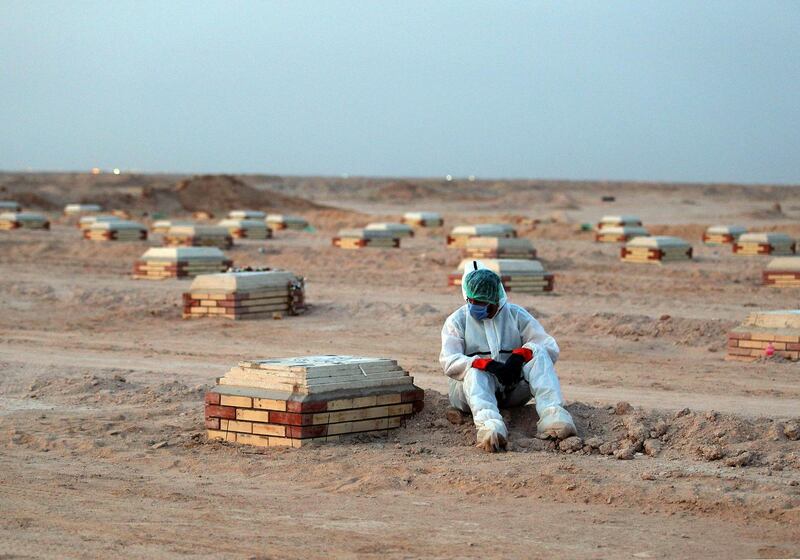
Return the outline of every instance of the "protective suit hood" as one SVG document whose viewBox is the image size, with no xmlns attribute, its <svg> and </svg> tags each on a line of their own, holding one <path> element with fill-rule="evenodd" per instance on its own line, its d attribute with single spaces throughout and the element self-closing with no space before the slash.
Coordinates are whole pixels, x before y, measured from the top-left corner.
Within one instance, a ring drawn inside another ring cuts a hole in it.
<svg viewBox="0 0 800 560">
<path fill-rule="evenodd" d="M 476 270 L 485 269 L 489 269 L 481 261 L 473 260 L 465 267 L 461 282 L 462 295 L 465 302 L 467 301 L 466 284 L 468 276 Z M 501 281 L 499 287 L 499 294 L 500 296 L 498 304 L 498 313 L 504 307 L 507 302 L 507 296 Z"/>
</svg>

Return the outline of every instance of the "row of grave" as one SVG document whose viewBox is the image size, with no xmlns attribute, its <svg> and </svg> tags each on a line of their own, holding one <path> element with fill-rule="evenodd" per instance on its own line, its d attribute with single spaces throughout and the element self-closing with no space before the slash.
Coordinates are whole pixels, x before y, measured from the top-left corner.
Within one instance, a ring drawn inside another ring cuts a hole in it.
<svg viewBox="0 0 800 560">
<path fill-rule="evenodd" d="M 152 227 L 152 232 L 165 235 L 165 245 L 192 246 L 202 245 L 229 248 L 234 238 L 266 239 L 272 236 L 272 231 L 282 229 L 305 229 L 309 223 L 301 217 L 272 214 L 250 210 L 235 210 L 215 226 L 199 225 L 179 220 L 157 220 Z M 651 237 L 637 216 L 604 216 L 598 224 L 595 239 L 599 242 L 628 243 L 621 251 L 621 259 L 632 262 L 661 262 L 692 259 L 692 251 L 689 243 L 676 237 L 664 236 Z M 528 240 L 499 241 L 518 237 L 515 228 L 509 224 L 457 225 L 447 237 L 447 246 L 466 249 L 469 257 L 535 259 L 535 250 Z M 413 226 L 438 227 L 444 223 L 438 214 L 430 212 L 410 212 L 405 215 L 401 223 L 372 223 L 363 228 L 341 230 L 333 240 L 335 246 L 348 249 L 371 247 L 400 247 L 400 238 L 414 236 Z M 734 253 L 742 255 L 788 255 L 796 252 L 796 240 L 783 233 L 748 233 L 744 227 L 719 225 L 709 227 L 702 237 L 706 244 L 730 244 Z M 95 240 L 141 240 L 147 238 L 147 226 L 112 215 L 90 215 L 82 216 L 79 223 L 85 238 Z M 16 211 L 0 214 L 0 229 L 31 228 L 49 228 L 49 220 L 42 214 Z M 73 215 L 101 210 L 98 205 L 68 205 L 64 212 Z M 17 202 L 0 202 L 0 207 L 18 208 Z"/>
</svg>

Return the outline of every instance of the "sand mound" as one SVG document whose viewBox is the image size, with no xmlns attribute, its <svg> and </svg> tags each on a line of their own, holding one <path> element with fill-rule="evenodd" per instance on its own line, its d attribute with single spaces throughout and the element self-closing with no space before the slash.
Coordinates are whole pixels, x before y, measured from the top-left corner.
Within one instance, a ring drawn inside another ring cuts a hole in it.
<svg viewBox="0 0 800 560">
<path fill-rule="evenodd" d="M 690 319 L 666 315 L 656 318 L 645 315 L 621 314 L 606 312 L 598 312 L 589 316 L 566 313 L 548 318 L 548 327 L 553 335 L 570 334 L 583 336 L 602 335 L 611 335 L 618 338 L 630 340 L 637 340 L 641 338 L 660 338 L 691 346 L 700 346 L 719 343 L 725 340 L 726 334 L 736 324 L 730 321 Z"/>
<path fill-rule="evenodd" d="M 800 458 L 793 452 L 800 434 L 800 417 L 786 421 L 761 418 L 753 420 L 712 411 L 701 413 L 685 409 L 678 411 L 643 411 L 623 402 L 614 407 L 599 407 L 575 401 L 567 406 L 576 423 L 579 436 L 559 442 L 535 438 L 537 417 L 534 407 L 528 406 L 502 412 L 509 427 L 512 452 L 543 452 L 591 455 L 610 455 L 622 460 L 633 459 L 637 454 L 701 461 L 720 461 L 728 467 L 765 466 L 790 469 L 800 468 Z M 401 440 L 412 440 L 429 449 L 444 445 L 468 445 L 474 442 L 474 427 L 470 419 L 460 426 L 451 425 L 444 419 L 448 404 L 447 397 L 427 390 L 424 410 L 408 422 L 407 430 L 400 433 Z"/>
<path fill-rule="evenodd" d="M 755 219 L 773 219 L 785 217 L 786 215 L 783 211 L 780 202 L 774 202 L 767 208 L 760 209 L 745 213 L 743 215 L 748 218 Z"/>
<path fill-rule="evenodd" d="M 182 208 L 189 211 L 209 209 L 224 209 L 243 208 L 266 211 L 299 211 L 318 210 L 324 207 L 308 200 L 267 190 L 257 190 L 239 178 L 229 175 L 201 175 L 185 179 L 178 182 L 173 189 Z"/>
<path fill-rule="evenodd" d="M 368 199 L 389 202 L 409 202 L 414 200 L 436 196 L 438 193 L 436 189 L 430 186 L 406 181 L 394 181 L 387 184 L 380 186 L 372 192 Z"/>
</svg>

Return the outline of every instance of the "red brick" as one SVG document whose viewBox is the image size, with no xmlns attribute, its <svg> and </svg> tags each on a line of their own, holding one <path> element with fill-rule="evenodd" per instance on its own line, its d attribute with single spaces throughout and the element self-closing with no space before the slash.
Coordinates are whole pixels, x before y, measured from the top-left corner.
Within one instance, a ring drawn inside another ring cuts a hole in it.
<svg viewBox="0 0 800 560">
<path fill-rule="evenodd" d="M 326 436 L 327 434 L 327 425 L 319 425 L 315 426 L 288 426 L 286 430 L 287 432 L 287 437 L 294 438 L 306 438 Z"/>
<path fill-rule="evenodd" d="M 220 419 L 218 418 L 206 418 L 205 421 L 205 427 L 209 429 L 213 429 L 218 430 L 220 426 Z"/>
<path fill-rule="evenodd" d="M 738 343 L 738 339 L 732 338 L 730 338 L 729 337 L 727 346 L 730 348 L 735 348 L 739 346 Z"/>
<path fill-rule="evenodd" d="M 792 351 L 799 351 L 800 349 L 800 343 L 786 343 L 786 349 Z"/>
<path fill-rule="evenodd" d="M 215 417 L 236 420 L 236 407 L 213 405 L 206 405 L 205 410 L 205 417 Z"/>
<path fill-rule="evenodd" d="M 327 409 L 327 402 L 325 401 L 308 402 L 292 401 L 287 401 L 287 411 L 290 412 L 300 413 L 325 412 Z"/>
<path fill-rule="evenodd" d="M 424 406 L 424 401 L 422 400 L 416 400 L 418 401 L 413 401 L 412 406 L 413 404 L 412 408 L 413 412 L 419 412 L 423 410 Z"/>
<path fill-rule="evenodd" d="M 313 418 L 311 414 L 305 414 L 270 411 L 269 420 L 270 418 L 270 423 L 297 426 L 311 425 L 313 422 Z"/>
<path fill-rule="evenodd" d="M 214 405 L 218 405 L 220 401 L 220 394 L 213 392 L 209 392 L 205 394 L 205 404 Z"/>
</svg>

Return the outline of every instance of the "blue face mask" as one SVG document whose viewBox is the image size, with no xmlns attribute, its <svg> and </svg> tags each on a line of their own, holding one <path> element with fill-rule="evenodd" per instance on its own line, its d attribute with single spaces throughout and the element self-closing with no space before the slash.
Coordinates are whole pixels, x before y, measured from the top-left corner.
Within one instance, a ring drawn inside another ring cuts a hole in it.
<svg viewBox="0 0 800 560">
<path fill-rule="evenodd" d="M 487 305 L 478 305 L 470 303 L 467 303 L 469 312 L 472 317 L 476 320 L 481 321 L 487 318 L 489 314 Z"/>
</svg>

